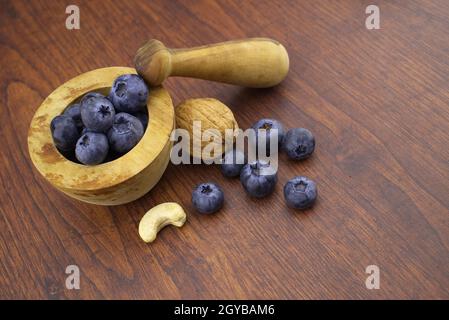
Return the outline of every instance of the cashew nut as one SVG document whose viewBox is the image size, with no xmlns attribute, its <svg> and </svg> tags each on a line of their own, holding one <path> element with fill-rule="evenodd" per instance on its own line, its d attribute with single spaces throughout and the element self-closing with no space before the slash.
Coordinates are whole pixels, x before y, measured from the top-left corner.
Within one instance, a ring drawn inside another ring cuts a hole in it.
<svg viewBox="0 0 449 320">
<path fill-rule="evenodd" d="M 139 224 L 139 234 L 143 241 L 147 242 L 151 242 L 155 240 L 158 232 L 164 227 L 171 224 L 177 227 L 182 227 L 186 220 L 186 214 L 182 207 L 178 204 L 174 202 L 166 202 L 158 205 L 150 209 L 142 218 Z"/>
</svg>

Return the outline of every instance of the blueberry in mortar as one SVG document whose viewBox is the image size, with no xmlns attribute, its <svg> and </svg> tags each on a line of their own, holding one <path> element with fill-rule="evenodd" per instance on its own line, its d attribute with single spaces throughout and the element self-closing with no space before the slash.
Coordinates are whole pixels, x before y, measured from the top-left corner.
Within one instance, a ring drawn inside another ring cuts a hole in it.
<svg viewBox="0 0 449 320">
<path fill-rule="evenodd" d="M 108 155 L 109 147 L 108 140 L 105 134 L 101 133 L 91 132 L 87 132 L 79 138 L 76 144 L 75 153 L 76 158 L 82 163 L 88 165 L 94 165 L 102 163 Z"/>
<path fill-rule="evenodd" d="M 96 92 L 90 92 L 86 94 L 81 98 L 80 103 L 81 104 L 86 100 L 92 98 L 106 98 L 103 94 Z"/>
<path fill-rule="evenodd" d="M 256 148 L 258 148 L 258 141 L 263 137 L 263 133 L 258 131 L 260 129 L 266 130 L 265 139 L 266 137 L 266 154 L 270 156 L 270 141 L 275 138 L 275 131 L 272 129 L 277 129 L 277 133 L 278 145 L 281 146 L 284 136 L 284 129 L 282 124 L 278 120 L 265 118 L 260 120 L 255 123 L 252 127 L 255 131 L 256 139 Z"/>
<path fill-rule="evenodd" d="M 115 114 L 114 121 L 112 126 L 108 132 L 108 137 L 110 145 L 112 150 L 118 153 L 123 154 L 127 152 L 133 148 L 139 141 L 143 135 L 144 129 L 141 122 L 135 117 L 127 113 L 122 113 Z"/>
<path fill-rule="evenodd" d="M 104 161 L 102 162 L 104 163 L 116 160 L 117 159 L 122 155 L 120 154 L 119 154 L 110 149 L 109 150 L 109 151 Z"/>
<path fill-rule="evenodd" d="M 63 115 L 69 116 L 70 117 L 74 120 L 77 127 L 80 133 L 84 125 L 83 124 L 81 117 L 80 104 L 76 103 L 71 105 L 64 111 Z"/>
<path fill-rule="evenodd" d="M 241 170 L 245 164 L 245 156 L 243 152 L 240 150 L 234 149 L 225 153 L 225 155 L 223 159 L 222 158 L 221 168 L 222 174 L 227 177 L 236 177 L 240 175 Z"/>
<path fill-rule="evenodd" d="M 94 131 L 85 127 L 83 127 L 81 131 L 81 135 L 82 135 L 88 132 L 97 132 L 95 131 Z"/>
<path fill-rule="evenodd" d="M 110 92 L 109 97 L 117 110 L 120 112 L 135 113 L 143 110 L 146 105 L 147 100 L 149 92 L 148 88 L 144 81 L 140 76 L 133 74 L 124 74 L 126 75 L 119 76 L 114 82 Z"/>
<path fill-rule="evenodd" d="M 285 136 L 283 144 L 283 148 L 286 152 L 289 158 L 296 160 L 300 160 L 308 158 L 313 152 L 315 148 L 315 139 L 313 135 L 309 130 L 302 128 L 295 128 L 289 130 Z"/>
<path fill-rule="evenodd" d="M 199 184 L 195 189 L 192 194 L 192 201 L 193 205 L 197 211 L 203 214 L 210 214 L 216 212 L 222 208 L 224 200 L 224 194 L 221 188 L 216 184 L 211 182 Z"/>
<path fill-rule="evenodd" d="M 311 207 L 315 202 L 317 195 L 317 188 L 316 183 L 312 180 L 306 177 L 302 176 L 298 176 L 290 180 L 285 184 L 284 189 L 284 197 L 288 206 L 292 208 L 299 209 L 306 209 Z"/>
<path fill-rule="evenodd" d="M 240 173 L 240 179 L 241 183 L 245 190 L 249 195 L 253 197 L 260 198 L 267 196 L 273 192 L 277 181 L 277 173 L 267 162 L 258 160 L 251 163 L 246 164 L 242 169 Z"/>
<path fill-rule="evenodd" d="M 149 118 L 147 113 L 143 112 L 137 112 L 139 113 L 135 113 L 134 116 L 139 119 L 143 126 L 144 130 L 145 130 L 148 124 L 148 120 Z"/>
<path fill-rule="evenodd" d="M 56 147 L 62 152 L 73 150 L 79 137 L 79 132 L 75 122 L 70 116 L 63 115 L 59 115 L 54 118 L 51 122 L 50 127 L 52 135 L 53 140 Z"/>
<path fill-rule="evenodd" d="M 104 132 L 108 130 L 112 125 L 114 120 L 115 112 L 114 106 L 112 104 L 109 100 L 103 97 L 91 97 L 83 101 L 81 105 L 81 115 L 82 121 L 86 128 L 92 131 L 99 132 Z"/>
</svg>

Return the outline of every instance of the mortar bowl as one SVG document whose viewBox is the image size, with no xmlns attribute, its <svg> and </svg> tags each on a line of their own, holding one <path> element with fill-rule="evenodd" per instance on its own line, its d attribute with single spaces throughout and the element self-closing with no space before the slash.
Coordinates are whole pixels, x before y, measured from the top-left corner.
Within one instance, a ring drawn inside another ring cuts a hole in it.
<svg viewBox="0 0 449 320">
<path fill-rule="evenodd" d="M 70 161 L 59 152 L 53 142 L 50 127 L 50 123 L 55 116 L 62 114 L 67 107 L 78 100 L 87 93 L 94 91 L 107 95 L 115 79 L 122 74 L 136 74 L 136 69 L 125 67 L 109 67 L 86 72 L 64 83 L 49 95 L 38 108 L 31 122 L 28 134 L 28 148 L 31 159 L 38 172 L 54 187 L 69 196 L 82 201 L 99 205 L 116 205 L 128 203 L 141 197 L 151 190 L 161 178 L 169 162 L 172 143 L 170 136 L 175 126 L 174 107 L 169 93 L 162 87 L 151 88 L 147 103 L 149 122 L 146 130 L 142 138 L 134 148 L 124 155 L 112 161 L 93 166 L 89 166 Z"/>
</svg>

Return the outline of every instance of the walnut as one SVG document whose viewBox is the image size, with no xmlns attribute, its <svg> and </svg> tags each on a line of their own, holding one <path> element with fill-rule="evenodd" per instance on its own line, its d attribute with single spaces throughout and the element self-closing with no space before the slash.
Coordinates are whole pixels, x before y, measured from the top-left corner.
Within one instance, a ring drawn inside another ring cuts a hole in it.
<svg viewBox="0 0 449 320">
<path fill-rule="evenodd" d="M 228 138 L 228 143 L 230 139 L 233 143 L 234 142 L 238 127 L 238 125 L 231 110 L 224 104 L 218 100 L 213 98 L 201 98 L 197 99 L 189 99 L 179 104 L 175 110 L 176 116 L 176 122 L 177 128 L 187 130 L 190 136 L 190 154 L 193 156 L 201 155 L 202 160 L 210 161 L 221 157 L 223 152 L 227 151 L 233 144 L 225 143 L 226 135 L 225 129 L 232 129 L 232 132 L 228 130 L 228 135 L 231 133 L 233 139 Z M 221 144 L 221 152 L 217 154 L 213 152 L 215 147 L 220 147 L 216 145 Z M 202 142 L 197 147 L 194 143 L 195 140 Z M 201 125 L 201 130 L 198 128 L 193 129 L 195 125 Z M 208 133 L 204 134 L 207 129 Z"/>
</svg>

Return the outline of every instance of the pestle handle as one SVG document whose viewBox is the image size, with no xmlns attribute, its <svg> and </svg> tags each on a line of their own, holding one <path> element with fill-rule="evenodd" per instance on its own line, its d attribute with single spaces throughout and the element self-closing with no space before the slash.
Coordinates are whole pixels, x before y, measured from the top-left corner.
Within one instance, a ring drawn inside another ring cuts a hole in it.
<svg viewBox="0 0 449 320">
<path fill-rule="evenodd" d="M 154 39 L 150 40 L 138 50 L 134 61 L 137 72 L 152 86 L 160 85 L 168 76 L 175 76 L 190 77 L 255 88 L 271 87 L 279 83 L 286 77 L 289 67 L 288 53 L 282 44 L 274 40 L 266 38 L 248 38 L 248 39 L 224 42 L 199 47 L 179 49 L 169 49 L 161 42 Z"/>
</svg>

